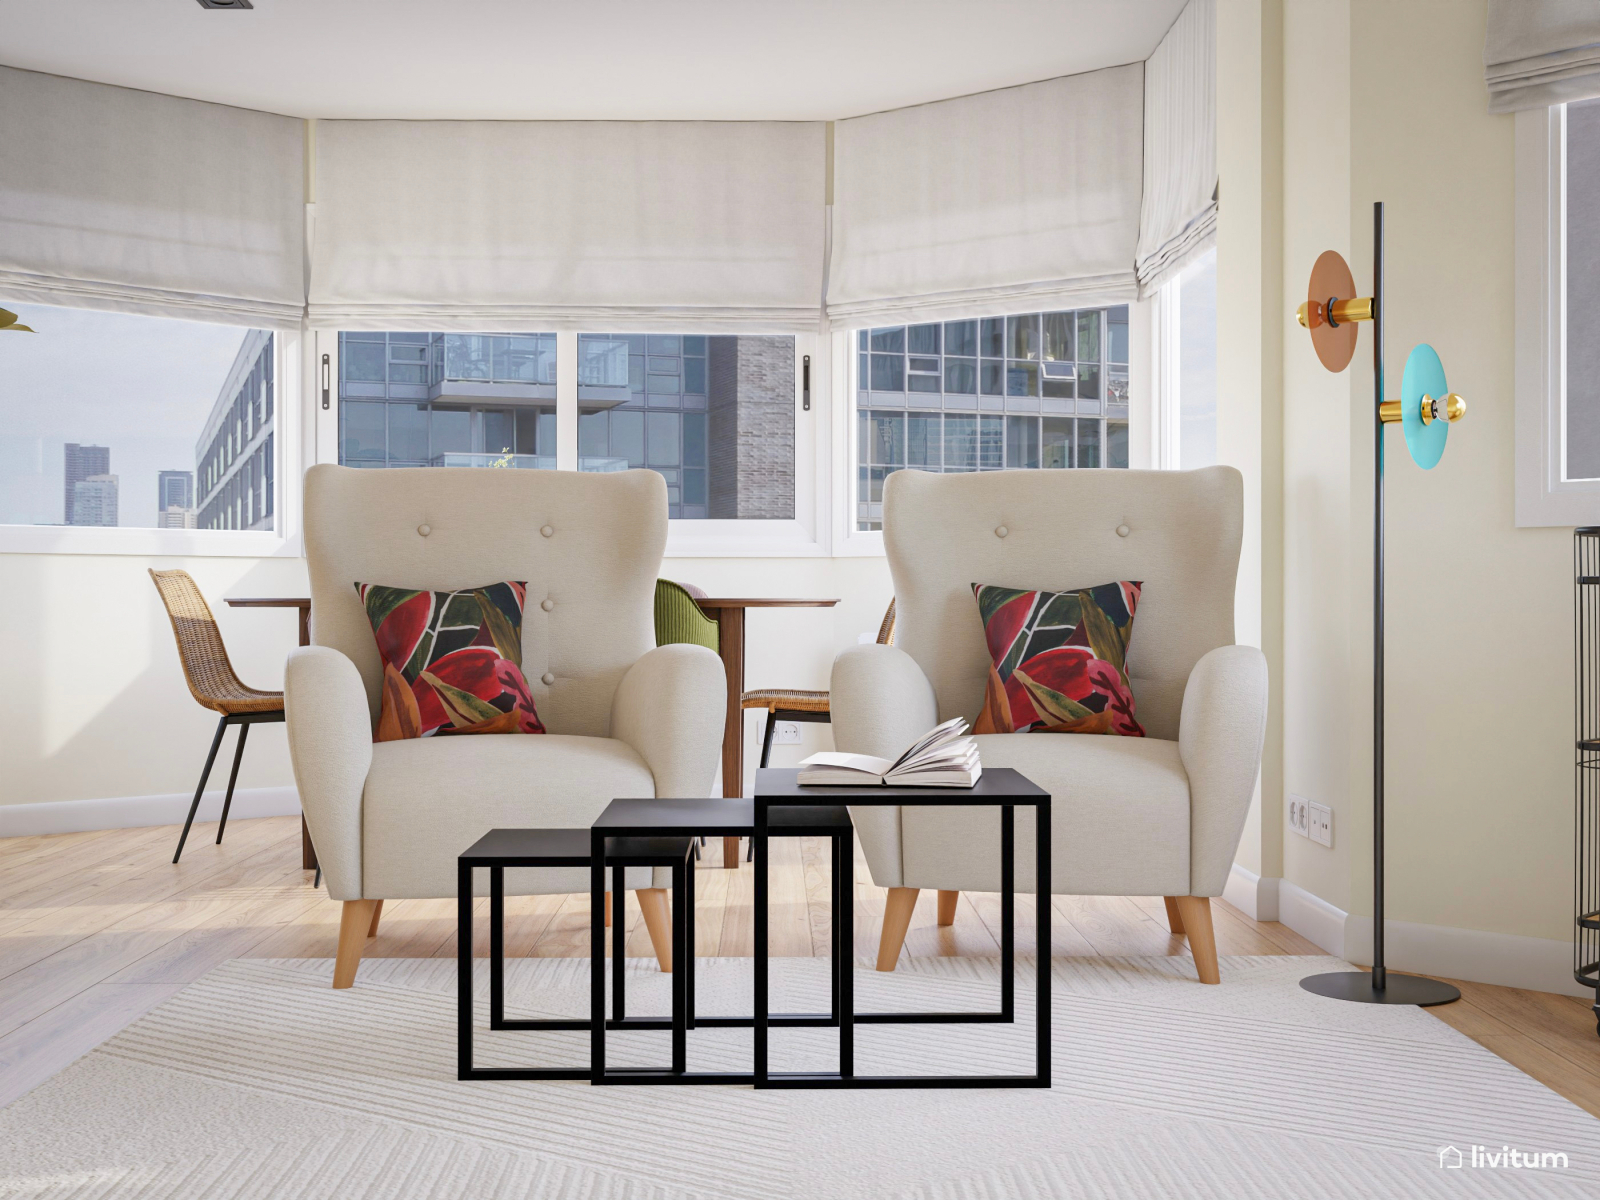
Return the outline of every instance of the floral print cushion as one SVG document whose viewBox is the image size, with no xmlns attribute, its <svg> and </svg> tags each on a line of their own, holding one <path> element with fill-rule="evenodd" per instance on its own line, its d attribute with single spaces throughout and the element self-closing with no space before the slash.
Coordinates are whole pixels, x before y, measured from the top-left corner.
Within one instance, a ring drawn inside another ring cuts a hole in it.
<svg viewBox="0 0 1600 1200">
<path fill-rule="evenodd" d="M 451 734 L 502 733 L 545 733 L 521 667 L 521 632 L 526 590 L 525 582 L 502 582 L 481 587 L 438 592 L 357 583 L 356 588 L 372 626 L 384 668 L 380 716 L 374 738 L 376 742 Z"/>
<path fill-rule="evenodd" d="M 1122 581 L 1084 589 L 1060 592 L 1028 591 L 981 584 L 973 585 L 992 662 L 982 710 L 973 728 L 973 733 L 1044 732 L 1110 734 L 1143 737 L 1146 733 L 1135 717 L 1135 703 L 1126 667 L 1127 650 L 1142 585 L 1139 581 Z"/>
</svg>

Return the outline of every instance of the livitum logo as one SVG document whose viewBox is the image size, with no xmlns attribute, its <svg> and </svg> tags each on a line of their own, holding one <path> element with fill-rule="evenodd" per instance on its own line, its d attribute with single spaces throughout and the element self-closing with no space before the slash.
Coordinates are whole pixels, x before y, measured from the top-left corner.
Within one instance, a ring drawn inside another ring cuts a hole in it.
<svg viewBox="0 0 1600 1200">
<path fill-rule="evenodd" d="M 1569 1165 L 1568 1156 L 1565 1152 L 1539 1152 L 1504 1146 L 1497 1149 L 1475 1144 L 1464 1150 L 1451 1145 L 1440 1148 L 1437 1153 L 1439 1167 L 1446 1169 L 1476 1168 L 1485 1169 L 1567 1169 Z"/>
</svg>

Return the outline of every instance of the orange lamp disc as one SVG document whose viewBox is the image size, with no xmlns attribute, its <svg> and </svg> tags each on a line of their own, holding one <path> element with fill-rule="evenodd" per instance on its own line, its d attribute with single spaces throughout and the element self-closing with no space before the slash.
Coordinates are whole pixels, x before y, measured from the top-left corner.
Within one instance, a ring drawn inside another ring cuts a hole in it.
<svg viewBox="0 0 1600 1200">
<path fill-rule="evenodd" d="M 1349 321 L 1334 325 L 1328 321 L 1327 307 L 1330 301 L 1356 299 L 1356 290 L 1352 274 L 1346 262 L 1338 252 L 1330 250 L 1322 253 L 1314 264 L 1308 287 L 1308 325 L 1314 348 L 1323 366 L 1331 372 L 1341 372 L 1350 364 L 1356 347 L 1358 327 L 1357 322 Z"/>
</svg>

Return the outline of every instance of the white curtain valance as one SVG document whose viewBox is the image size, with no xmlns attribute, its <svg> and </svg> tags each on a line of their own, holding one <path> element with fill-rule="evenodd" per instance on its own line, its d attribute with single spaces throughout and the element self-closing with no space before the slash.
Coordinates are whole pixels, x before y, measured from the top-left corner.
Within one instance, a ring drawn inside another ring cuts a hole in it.
<svg viewBox="0 0 1600 1200">
<path fill-rule="evenodd" d="M 303 122 L 296 119 L 0 66 L 0 298 L 265 327 L 299 328 L 304 304 Z"/>
<path fill-rule="evenodd" d="M 1484 60 L 1490 113 L 1509 113 L 1600 96 L 1600 4 L 1592 0 L 1489 0 Z"/>
<path fill-rule="evenodd" d="M 629 329 L 815 331 L 820 320 L 824 239 L 824 126 L 820 123 L 736 122 L 523 122 L 319 121 L 316 136 L 316 191 L 309 315 L 315 326 L 359 329 L 425 321 L 429 328 Z"/>
<path fill-rule="evenodd" d="M 1215 0 L 1191 0 L 1144 65 L 1144 184 L 1136 267 L 1140 297 L 1148 296 L 1215 241 L 1217 212 Z"/>
<path fill-rule="evenodd" d="M 828 292 L 828 318 L 837 328 L 928 317 L 1014 312 L 1133 297 L 1141 185 L 1142 64 L 1133 64 L 837 122 L 835 134 L 834 205 Z"/>
</svg>

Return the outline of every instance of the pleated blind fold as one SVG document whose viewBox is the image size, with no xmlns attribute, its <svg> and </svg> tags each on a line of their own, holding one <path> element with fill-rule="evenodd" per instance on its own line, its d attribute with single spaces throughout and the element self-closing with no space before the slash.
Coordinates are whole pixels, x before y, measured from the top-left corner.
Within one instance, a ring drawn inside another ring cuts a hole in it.
<svg viewBox="0 0 1600 1200">
<path fill-rule="evenodd" d="M 532 122 L 320 121 L 317 126 L 315 222 L 309 312 L 314 325 L 367 329 L 425 320 L 429 328 L 540 328 L 815 331 L 820 320 L 824 242 L 824 126 L 819 123 L 741 122 Z"/>
<path fill-rule="evenodd" d="M 1132 297 L 1141 194 L 1142 64 L 1133 64 L 847 120 L 836 123 L 832 241 L 827 300 L 829 320 L 838 326 L 1072 306 L 1078 300 L 1114 300 Z"/>
<path fill-rule="evenodd" d="M 297 119 L 0 66 L 0 296 L 20 300 L 267 327 L 299 327 L 304 304 L 303 122 Z"/>
</svg>

